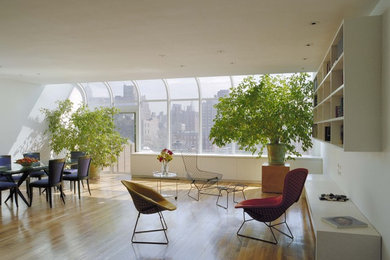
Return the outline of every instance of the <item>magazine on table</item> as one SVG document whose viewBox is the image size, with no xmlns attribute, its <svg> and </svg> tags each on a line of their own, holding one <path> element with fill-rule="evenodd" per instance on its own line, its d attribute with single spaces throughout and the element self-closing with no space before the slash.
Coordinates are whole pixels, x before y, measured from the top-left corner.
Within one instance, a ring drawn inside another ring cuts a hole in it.
<svg viewBox="0 0 390 260">
<path fill-rule="evenodd" d="M 334 217 L 323 217 L 322 220 L 327 223 L 337 228 L 357 228 L 368 227 L 368 224 L 353 217 L 349 216 L 338 216 Z"/>
</svg>

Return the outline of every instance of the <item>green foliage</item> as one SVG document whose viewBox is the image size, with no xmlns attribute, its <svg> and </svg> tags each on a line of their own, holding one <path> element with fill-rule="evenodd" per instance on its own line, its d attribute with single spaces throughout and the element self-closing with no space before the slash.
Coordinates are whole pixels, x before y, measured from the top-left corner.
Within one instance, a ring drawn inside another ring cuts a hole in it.
<svg viewBox="0 0 390 260">
<path fill-rule="evenodd" d="M 45 109 L 40 110 L 45 114 L 48 125 L 46 133 L 50 135 L 50 145 L 53 151 L 58 154 L 64 150 L 68 152 L 73 151 L 82 151 L 91 156 L 93 165 L 99 168 L 109 166 L 116 162 L 117 158 L 122 150 L 127 139 L 121 137 L 119 133 L 115 130 L 113 116 L 119 112 L 114 108 L 100 107 L 91 112 L 87 106 L 83 105 L 75 110 L 73 108 L 73 103 L 69 100 L 59 101 L 57 109 L 53 110 Z"/>
<path fill-rule="evenodd" d="M 262 75 L 257 83 L 253 77 L 247 77 L 236 87 L 231 88 L 228 96 L 219 99 L 219 103 L 215 105 L 217 112 L 210 134 L 210 139 L 213 143 L 220 147 L 233 142 L 237 142 L 240 148 L 261 156 L 264 147 L 269 143 L 274 144 L 281 143 L 285 144 L 287 153 L 298 156 L 302 155 L 295 150 L 294 142 L 302 142 L 302 150 L 306 151 L 312 147 L 311 137 L 311 128 L 313 123 L 311 98 L 312 96 L 312 84 L 307 73 L 297 73 L 289 77 Z"/>
</svg>

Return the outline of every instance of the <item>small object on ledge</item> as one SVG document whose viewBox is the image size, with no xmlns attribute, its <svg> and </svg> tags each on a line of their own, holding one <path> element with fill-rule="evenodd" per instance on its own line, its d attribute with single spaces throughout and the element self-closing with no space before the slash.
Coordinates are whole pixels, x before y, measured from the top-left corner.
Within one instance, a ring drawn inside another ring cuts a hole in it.
<svg viewBox="0 0 390 260">
<path fill-rule="evenodd" d="M 343 195 L 339 195 L 331 193 L 327 194 L 320 194 L 322 195 L 318 198 L 321 200 L 333 201 L 337 201 L 344 202 L 349 200 L 350 199 L 346 197 L 348 196 Z"/>
<path fill-rule="evenodd" d="M 327 223 L 331 225 L 336 228 L 361 228 L 368 227 L 368 224 L 353 217 L 349 216 L 338 216 L 336 217 L 322 217 L 322 220 Z"/>
</svg>

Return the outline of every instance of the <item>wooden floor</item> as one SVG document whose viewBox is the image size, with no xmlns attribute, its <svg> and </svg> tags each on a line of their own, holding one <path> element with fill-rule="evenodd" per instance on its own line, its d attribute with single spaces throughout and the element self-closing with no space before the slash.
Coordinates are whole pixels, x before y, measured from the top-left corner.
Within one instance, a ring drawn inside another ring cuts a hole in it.
<svg viewBox="0 0 390 260">
<path fill-rule="evenodd" d="M 168 228 L 169 245 L 148 245 L 131 243 L 131 235 L 136 220 L 137 212 L 125 187 L 119 181 L 123 179 L 130 179 L 129 175 L 104 173 L 99 180 L 91 181 L 92 197 L 85 189 L 80 200 L 69 189 L 66 183 L 66 205 L 63 205 L 58 192 L 53 195 L 53 206 L 51 210 L 44 196 L 38 196 L 38 190 L 34 191 L 33 205 L 30 209 L 20 200 L 18 209 L 13 202 L 2 203 L 0 210 L 0 259 L 167 259 L 171 260 L 180 259 L 314 259 L 314 240 L 305 200 L 302 199 L 288 210 L 288 223 L 295 238 L 293 240 L 276 233 L 279 244 L 273 245 L 236 236 L 236 232 L 242 222 L 242 210 L 234 208 L 231 196 L 229 198 L 229 208 L 226 210 L 215 205 L 217 197 L 202 195 L 199 202 L 188 197 L 189 182 L 180 181 L 178 200 L 170 199 L 178 206 L 176 211 L 164 213 Z M 270 236 L 262 223 L 255 221 L 248 223 L 244 233 L 262 236 L 270 240 Z M 147 227 L 158 228 L 158 214 L 152 215 L 141 215 L 140 228 Z M 260 185 L 251 185 L 246 191 L 247 198 L 270 196 L 261 193 Z M 137 235 L 139 239 L 163 239 L 162 234 Z M 156 181 L 152 179 L 135 179 L 133 180 L 156 188 Z M 163 191 L 173 192 L 175 186 L 163 182 Z M 221 197 L 221 203 L 226 201 L 226 197 Z M 8 192 L 3 192 L 4 199 Z M 236 196 L 241 199 L 240 193 Z"/>
</svg>

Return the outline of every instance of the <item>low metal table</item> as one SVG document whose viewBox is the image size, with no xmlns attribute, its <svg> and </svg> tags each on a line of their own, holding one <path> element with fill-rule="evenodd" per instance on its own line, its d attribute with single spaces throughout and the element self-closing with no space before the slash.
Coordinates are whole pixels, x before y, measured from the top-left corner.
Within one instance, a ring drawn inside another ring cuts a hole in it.
<svg viewBox="0 0 390 260">
<path fill-rule="evenodd" d="M 218 197 L 216 203 L 216 205 L 225 209 L 228 209 L 228 203 L 229 193 L 233 193 L 233 201 L 234 203 L 238 203 L 235 198 L 235 193 L 238 192 L 242 192 L 242 193 L 244 200 L 246 199 L 244 191 L 247 186 L 248 185 L 238 183 L 227 186 L 218 186 L 217 188 L 219 191 Z M 226 193 L 226 206 L 223 205 L 219 203 L 219 199 L 222 195 L 222 191 L 225 191 Z"/>
<path fill-rule="evenodd" d="M 157 179 L 157 190 L 162 196 L 167 197 L 173 197 L 174 195 L 175 200 L 177 200 L 178 194 L 178 181 L 177 173 L 171 172 L 164 174 L 161 172 L 154 172 L 153 175 L 153 177 Z M 175 195 L 165 194 L 162 193 L 162 180 L 165 179 L 170 179 L 175 180 Z"/>
</svg>

